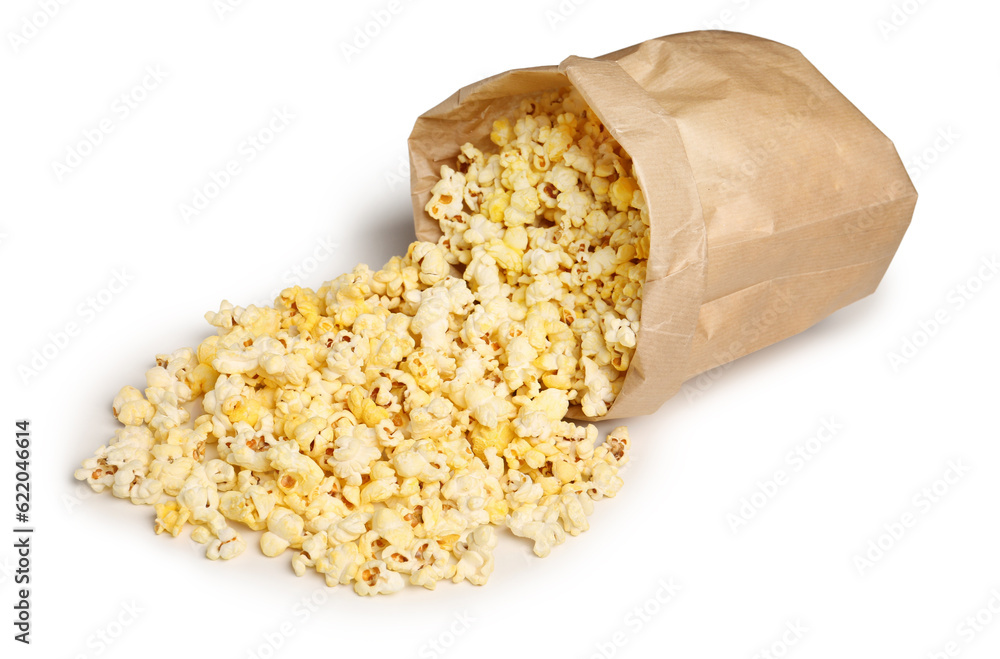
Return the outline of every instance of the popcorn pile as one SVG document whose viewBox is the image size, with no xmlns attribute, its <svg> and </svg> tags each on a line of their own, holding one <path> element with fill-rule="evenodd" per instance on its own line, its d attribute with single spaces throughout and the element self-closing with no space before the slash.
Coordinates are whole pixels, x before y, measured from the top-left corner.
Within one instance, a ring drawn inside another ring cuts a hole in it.
<svg viewBox="0 0 1000 659">
<path fill-rule="evenodd" d="M 619 392 L 636 345 L 650 239 L 648 211 L 629 158 L 576 91 L 565 90 L 521 103 L 522 115 L 513 126 L 506 118 L 494 122 L 491 140 L 502 150 L 487 157 L 470 143 L 462 146 L 457 172 L 444 165 L 425 210 L 441 224 L 448 263 L 465 265 L 465 277 L 479 301 L 482 335 L 496 329 L 489 319 L 515 318 L 523 321 L 527 335 L 507 335 L 505 345 L 511 361 L 502 374 L 512 392 L 526 385 L 533 396 L 541 386 L 567 391 L 588 417 L 603 417 Z"/>
<path fill-rule="evenodd" d="M 408 582 L 431 589 L 442 579 L 484 584 L 492 572 L 498 524 L 533 542 L 537 556 L 586 529 L 594 501 L 615 495 L 623 483 L 617 472 L 628 460 L 628 431 L 619 427 L 597 446 L 597 429 L 562 420 L 575 402 L 591 417 L 603 414 L 618 392 L 636 342 L 649 220 L 628 158 L 577 95 L 567 91 L 523 104 L 518 122 L 496 121 L 492 138 L 502 151 L 488 156 L 465 144 L 456 171 L 445 166 L 427 209 L 445 231 L 440 243 L 418 242 L 376 272 L 363 265 L 313 291 L 295 286 L 282 292 L 272 309 L 226 303 L 205 318 L 219 331 L 197 346 L 157 356 L 157 366 L 147 371 L 145 392 L 126 385 L 114 399 L 113 412 L 124 427 L 74 474 L 97 491 L 156 507 L 155 532 L 177 536 L 188 523 L 210 559 L 230 559 L 245 551 L 246 543 L 232 521 L 261 532 L 260 551 L 271 557 L 290 551 L 293 570 L 301 577 L 309 567 L 324 575 L 328 585 L 349 584 L 361 595 L 396 592 Z M 452 264 L 465 266 L 463 278 L 452 275 Z"/>
</svg>

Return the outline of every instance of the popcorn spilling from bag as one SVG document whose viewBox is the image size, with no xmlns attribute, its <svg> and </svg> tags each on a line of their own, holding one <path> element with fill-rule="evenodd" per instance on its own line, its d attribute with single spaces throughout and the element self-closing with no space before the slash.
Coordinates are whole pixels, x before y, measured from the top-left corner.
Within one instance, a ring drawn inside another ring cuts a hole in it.
<svg viewBox="0 0 1000 659">
<path fill-rule="evenodd" d="M 629 434 L 618 427 L 599 445 L 597 429 L 563 420 L 572 404 L 594 417 L 603 415 L 619 391 L 636 343 L 649 237 L 648 215 L 629 159 L 577 94 L 567 90 L 522 103 L 517 121 L 497 120 L 491 138 L 500 152 L 487 155 L 467 143 L 454 169 L 444 166 L 427 209 L 445 232 L 438 244 L 419 242 L 375 272 L 363 264 L 314 291 L 297 286 L 283 291 L 272 309 L 226 303 L 205 317 L 218 331 L 197 347 L 157 356 L 157 366 L 147 371 L 145 392 L 126 385 L 113 401 L 113 413 L 124 426 L 74 473 L 96 491 L 156 507 L 155 532 L 178 536 L 187 525 L 210 559 L 231 559 L 247 549 L 239 525 L 261 532 L 258 545 L 266 556 L 288 555 L 297 576 L 316 569 L 330 586 L 349 583 L 361 595 L 392 593 L 409 583 L 432 589 L 443 579 L 484 584 L 493 570 L 497 525 L 532 541 L 538 557 L 587 528 L 594 501 L 616 495 L 623 483 L 617 472 L 628 460 Z"/>
</svg>

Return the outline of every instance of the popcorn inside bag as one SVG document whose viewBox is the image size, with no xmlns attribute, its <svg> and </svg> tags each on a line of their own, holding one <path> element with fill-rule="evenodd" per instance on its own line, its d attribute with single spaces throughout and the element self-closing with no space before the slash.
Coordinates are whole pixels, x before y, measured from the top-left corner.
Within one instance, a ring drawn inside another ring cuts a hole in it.
<svg viewBox="0 0 1000 659">
<path fill-rule="evenodd" d="M 587 417 L 602 417 L 620 390 L 637 341 L 642 291 L 650 242 L 648 213 L 629 158 L 575 90 L 566 89 L 521 102 L 521 115 L 513 125 L 507 118 L 495 121 L 490 139 L 501 151 L 487 156 L 468 142 L 462 148 L 457 171 L 445 166 L 425 210 L 441 224 L 448 263 L 461 265 L 485 316 L 523 320 L 525 328 L 509 324 L 515 331 L 527 330 L 531 336 L 508 336 L 508 352 L 513 360 L 504 371 L 504 379 L 513 392 L 525 385 L 534 393 L 542 386 L 567 391 L 569 400 L 580 404 Z"/>
<path fill-rule="evenodd" d="M 260 532 L 260 549 L 268 557 L 289 553 L 296 575 L 315 568 L 330 586 L 349 583 L 361 595 L 392 593 L 409 583 L 433 589 L 440 579 L 484 584 L 492 572 L 497 525 L 533 542 L 534 552 L 543 557 L 567 537 L 587 530 L 593 502 L 616 494 L 623 484 L 618 471 L 628 460 L 629 437 L 620 427 L 598 445 L 597 427 L 564 421 L 570 405 L 580 405 L 587 416 L 602 417 L 619 392 L 636 346 L 649 245 L 649 215 L 630 159 L 576 92 L 565 89 L 522 101 L 516 116 L 496 120 L 490 137 L 497 151 L 489 154 L 467 143 L 453 166 L 444 166 L 426 209 L 443 229 L 439 243 L 419 241 L 375 272 L 363 264 L 314 291 L 298 287 L 284 290 L 273 307 L 237 307 L 226 302 L 205 317 L 219 331 L 197 346 L 158 356 L 144 392 L 125 386 L 114 400 L 113 412 L 124 427 L 74 474 L 95 490 L 156 507 L 155 532 L 178 536 L 187 525 L 210 559 L 230 559 L 246 549 L 238 524 Z M 203 414 L 192 420 L 190 409 L 199 397 Z"/>
</svg>

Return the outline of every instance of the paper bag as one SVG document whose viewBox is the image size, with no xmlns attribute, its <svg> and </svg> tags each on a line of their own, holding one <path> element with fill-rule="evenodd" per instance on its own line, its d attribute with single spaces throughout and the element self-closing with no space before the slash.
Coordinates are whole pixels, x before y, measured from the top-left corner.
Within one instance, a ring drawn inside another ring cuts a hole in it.
<svg viewBox="0 0 1000 659">
<path fill-rule="evenodd" d="M 442 231 L 424 209 L 443 164 L 454 166 L 461 144 L 471 142 L 486 152 L 493 120 L 513 113 L 522 98 L 569 85 L 575 86 L 632 159 L 650 211 L 651 245 L 637 347 L 620 393 L 604 419 L 652 413 L 693 376 L 805 330 L 838 309 L 875 291 L 910 222 L 917 195 L 893 144 L 795 49 L 759 37 L 722 31 L 701 31 L 661 37 L 594 59 L 570 57 L 559 65 L 510 71 L 467 86 L 418 118 L 409 140 L 413 205 L 417 238 L 436 242 Z"/>
</svg>

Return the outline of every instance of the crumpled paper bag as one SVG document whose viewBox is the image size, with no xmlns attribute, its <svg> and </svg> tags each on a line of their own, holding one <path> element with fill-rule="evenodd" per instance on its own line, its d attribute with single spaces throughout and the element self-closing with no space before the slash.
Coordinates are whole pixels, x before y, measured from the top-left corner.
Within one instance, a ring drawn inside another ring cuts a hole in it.
<svg viewBox="0 0 1000 659">
<path fill-rule="evenodd" d="M 794 48 L 750 35 L 721 31 L 700 31 L 661 37 L 598 58 L 569 57 L 559 65 L 508 71 L 463 88 L 418 118 L 409 140 L 412 197 L 417 238 L 436 242 L 442 232 L 424 210 L 443 163 L 453 166 L 461 145 L 468 141 L 487 151 L 492 121 L 515 110 L 521 98 L 568 85 L 576 87 L 632 159 L 650 211 L 651 245 L 637 347 L 620 394 L 604 419 L 653 413 L 691 377 L 805 330 L 838 309 L 872 293 L 888 267 L 913 214 L 917 194 L 892 143 Z M 570 415 L 585 418 L 577 408 Z"/>
</svg>

